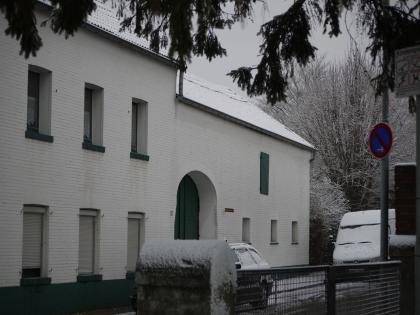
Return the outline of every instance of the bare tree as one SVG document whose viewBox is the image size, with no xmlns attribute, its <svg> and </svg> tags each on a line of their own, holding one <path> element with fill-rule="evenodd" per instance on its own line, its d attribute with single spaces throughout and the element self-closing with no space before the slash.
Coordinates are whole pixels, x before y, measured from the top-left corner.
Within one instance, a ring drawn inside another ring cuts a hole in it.
<svg viewBox="0 0 420 315">
<path fill-rule="evenodd" d="M 323 263 L 330 262 L 332 250 L 332 241 L 335 237 L 339 221 L 344 213 L 349 210 L 356 211 L 379 207 L 380 179 L 379 161 L 370 154 L 368 147 L 368 137 L 370 129 L 381 119 L 382 99 L 376 96 L 372 80 L 376 75 L 375 68 L 356 49 L 351 51 L 343 62 L 335 65 L 327 65 L 321 58 L 304 68 L 298 69 L 288 93 L 288 103 L 280 103 L 273 107 L 262 104 L 262 108 L 316 146 L 317 150 L 311 172 L 311 257 L 319 259 L 311 263 Z M 415 152 L 415 118 L 409 114 L 406 100 L 400 100 L 391 95 L 390 100 L 390 124 L 394 134 L 394 146 L 390 155 L 391 173 L 394 163 L 412 161 Z M 391 174 L 391 197 L 393 174 Z"/>
<path fill-rule="evenodd" d="M 296 78 L 291 86 L 289 96 L 289 103 L 281 105 L 280 110 L 276 113 L 276 117 L 316 146 L 318 163 L 317 167 L 321 169 L 320 173 L 324 175 L 335 185 L 341 188 L 352 210 L 359 210 L 368 208 L 373 193 L 372 189 L 373 179 L 378 167 L 378 162 L 368 151 L 367 143 L 369 130 L 380 118 L 381 102 L 375 95 L 375 91 L 371 84 L 371 79 L 374 75 L 374 71 L 367 61 L 356 51 L 350 53 L 343 63 L 327 67 L 323 60 L 319 60 L 307 67 L 299 69 Z"/>
</svg>

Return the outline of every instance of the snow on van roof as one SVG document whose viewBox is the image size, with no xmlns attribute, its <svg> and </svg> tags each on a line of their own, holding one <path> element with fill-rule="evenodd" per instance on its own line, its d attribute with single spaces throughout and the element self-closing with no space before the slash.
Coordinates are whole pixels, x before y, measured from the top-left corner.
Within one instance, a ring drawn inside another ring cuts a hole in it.
<svg viewBox="0 0 420 315">
<path fill-rule="evenodd" d="M 275 119 L 263 111 L 247 97 L 239 95 L 232 90 L 226 87 L 211 83 L 191 74 L 185 74 L 183 80 L 183 97 L 203 105 L 216 111 L 249 124 L 297 144 L 301 145 L 310 149 L 314 149 L 313 145 L 308 142 Z"/>
<path fill-rule="evenodd" d="M 349 212 L 345 214 L 344 215 L 341 221 L 340 226 L 341 227 L 355 226 L 360 225 L 375 224 L 379 224 L 381 220 L 381 216 L 380 214 L 381 210 L 365 210 L 363 211 Z M 389 217 L 391 218 L 395 218 L 395 209 L 389 209 Z"/>
</svg>

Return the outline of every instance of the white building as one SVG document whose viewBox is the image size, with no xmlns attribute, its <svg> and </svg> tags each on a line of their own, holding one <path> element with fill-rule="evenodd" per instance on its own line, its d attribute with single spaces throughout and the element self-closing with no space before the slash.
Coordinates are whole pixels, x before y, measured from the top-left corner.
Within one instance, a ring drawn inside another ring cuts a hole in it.
<svg viewBox="0 0 420 315">
<path fill-rule="evenodd" d="M 182 95 L 176 91 L 177 66 L 174 62 L 141 46 L 142 42 L 133 35 L 117 33 L 118 22 L 110 9 L 99 4 L 96 12 L 76 35 L 66 40 L 45 27 L 40 30 L 44 45 L 35 58 L 24 59 L 19 53 L 18 41 L 4 35 L 7 24 L 2 15 L 0 22 L 0 135 L 0 314 L 55 314 L 76 312 L 84 309 L 105 308 L 126 304 L 136 257 L 143 240 L 183 238 L 220 239 L 230 242 L 250 241 L 273 266 L 308 264 L 309 240 L 309 165 L 313 150 L 311 145 L 241 97 L 228 90 L 212 85 L 190 76 L 184 78 Z M 48 9 L 42 5 L 38 12 L 40 22 L 47 17 Z"/>
</svg>

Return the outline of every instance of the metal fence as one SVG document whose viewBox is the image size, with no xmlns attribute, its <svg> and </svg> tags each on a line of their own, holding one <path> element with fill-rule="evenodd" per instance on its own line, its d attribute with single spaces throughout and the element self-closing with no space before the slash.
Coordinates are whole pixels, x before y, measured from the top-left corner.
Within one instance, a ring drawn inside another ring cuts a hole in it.
<svg viewBox="0 0 420 315">
<path fill-rule="evenodd" d="M 379 263 L 353 264 L 329 266 L 317 266 L 282 268 L 274 268 L 267 270 L 238 270 L 238 286 L 235 309 L 238 314 L 308 314 L 314 315 L 321 314 L 333 315 L 338 314 L 355 314 L 359 315 L 378 314 L 399 314 L 400 304 L 400 285 L 399 262 L 381 262 Z"/>
</svg>

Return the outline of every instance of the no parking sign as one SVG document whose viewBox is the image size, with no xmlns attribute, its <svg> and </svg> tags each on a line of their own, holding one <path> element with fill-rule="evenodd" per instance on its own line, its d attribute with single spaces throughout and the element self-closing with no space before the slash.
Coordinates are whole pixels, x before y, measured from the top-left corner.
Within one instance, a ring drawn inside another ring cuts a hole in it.
<svg viewBox="0 0 420 315">
<path fill-rule="evenodd" d="M 369 138 L 369 146 L 372 153 L 375 157 L 380 158 L 384 158 L 389 152 L 392 146 L 393 141 L 391 128 L 385 123 L 376 124 L 370 133 Z"/>
</svg>

